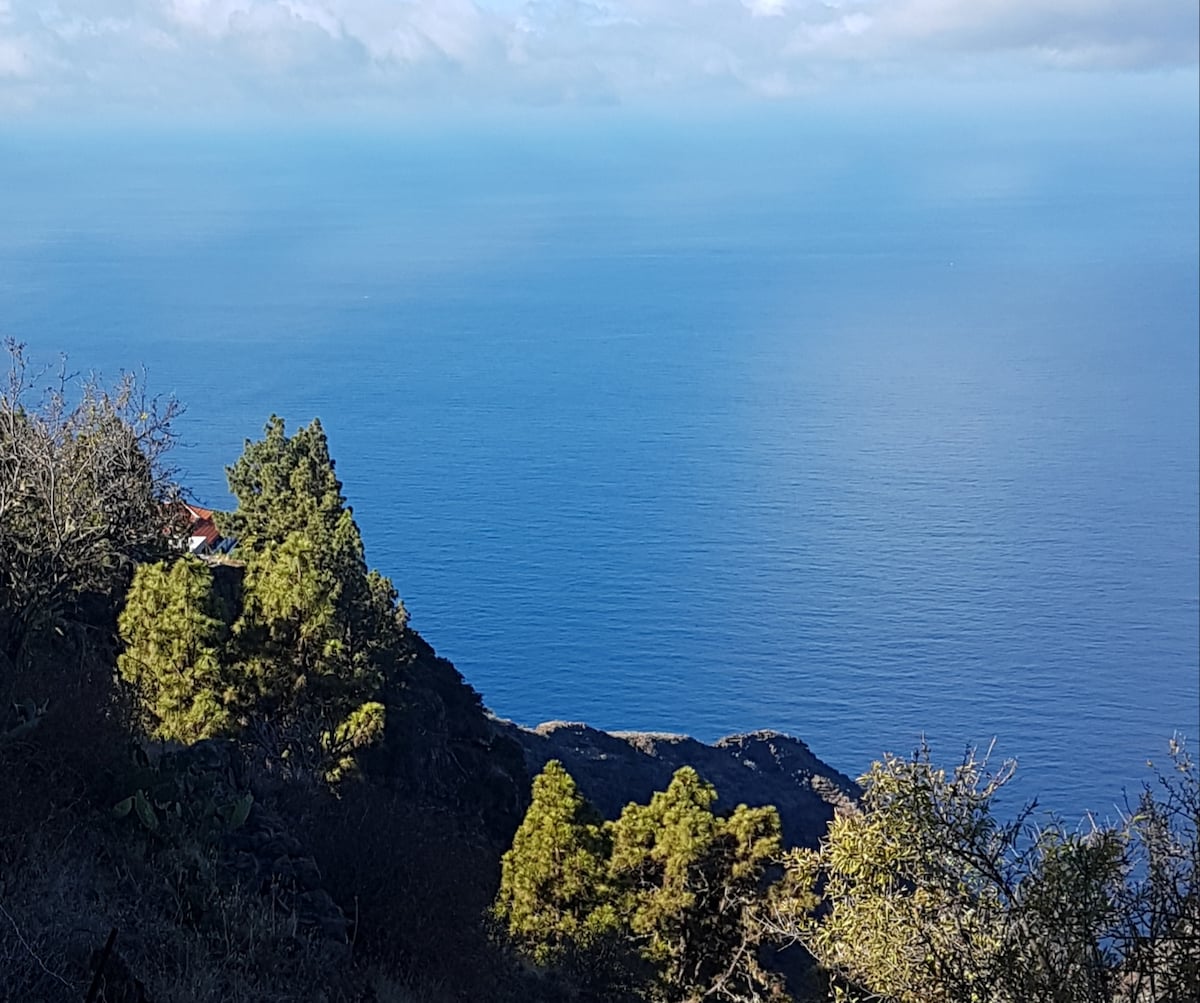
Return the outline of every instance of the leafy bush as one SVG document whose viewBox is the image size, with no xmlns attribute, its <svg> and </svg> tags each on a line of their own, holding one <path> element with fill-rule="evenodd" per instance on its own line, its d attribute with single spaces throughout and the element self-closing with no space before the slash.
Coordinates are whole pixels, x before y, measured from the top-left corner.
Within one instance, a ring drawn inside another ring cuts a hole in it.
<svg viewBox="0 0 1200 1003">
<path fill-rule="evenodd" d="M 1158 771 L 1154 783 L 1145 784 L 1125 825 L 1129 837 L 1128 878 L 1118 897 L 1119 918 L 1114 935 L 1122 953 L 1118 995 L 1131 1003 L 1188 999 L 1200 985 L 1200 882 L 1200 772 L 1181 741 L 1173 738 L 1169 748 L 1170 768 Z"/>
<path fill-rule="evenodd" d="M 1200 810 L 1196 770 L 1178 746 L 1173 744 L 1174 774 L 1159 777 L 1160 790 L 1145 790 L 1137 814 L 1117 825 L 1071 828 L 1053 816 L 1035 822 L 1031 805 L 1009 822 L 997 818 L 993 799 L 1013 775 L 1014 762 L 992 771 L 970 751 L 951 773 L 934 766 L 924 745 L 908 760 L 887 756 L 863 777 L 862 811 L 835 817 L 818 851 L 796 850 L 787 855 L 785 876 L 771 891 L 765 921 L 771 934 L 799 940 L 831 975 L 833 999 L 933 1003 L 1138 1003 L 1189 998 L 1198 983 L 1200 948 L 1197 942 L 1197 820 Z"/>
</svg>

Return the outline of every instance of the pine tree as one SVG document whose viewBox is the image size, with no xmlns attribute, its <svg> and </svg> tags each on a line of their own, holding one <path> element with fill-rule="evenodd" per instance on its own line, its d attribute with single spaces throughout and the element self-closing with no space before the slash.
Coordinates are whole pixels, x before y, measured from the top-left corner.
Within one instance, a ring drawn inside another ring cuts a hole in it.
<svg viewBox="0 0 1200 1003">
<path fill-rule="evenodd" d="M 763 893 L 767 869 L 781 854 L 780 821 L 774 807 L 750 808 L 740 804 L 727 819 L 711 811 L 718 793 L 690 767 L 678 769 L 666 791 L 656 793 L 648 805 L 629 804 L 613 825 L 610 880 L 618 895 L 618 910 L 638 944 L 643 957 L 657 968 L 656 997 L 669 1002 L 701 998 L 731 1001 L 769 998 L 777 987 L 759 965 L 757 954 L 763 931 L 755 915 Z"/>
<path fill-rule="evenodd" d="M 534 780 L 532 802 L 508 852 L 503 855 L 501 885 L 493 913 L 504 922 L 510 936 L 538 965 L 576 961 L 616 928 L 618 921 L 611 905 L 606 902 L 605 878 L 608 843 L 601 817 L 579 793 L 574 781 L 559 762 L 552 759 Z"/>
<path fill-rule="evenodd" d="M 406 615 L 389 580 L 367 571 L 361 535 L 336 477 L 325 434 L 318 420 L 288 437 L 283 420 L 272 415 L 262 442 L 247 442 L 242 457 L 228 469 L 230 488 L 240 502 L 236 511 L 222 519 L 223 527 L 238 538 L 237 553 L 245 563 L 245 597 L 241 615 L 234 627 L 241 651 L 242 688 L 253 694 L 255 731 L 282 750 L 343 760 L 346 743 L 337 736 L 356 736 L 360 746 L 368 724 L 382 729 L 382 667 L 395 661 L 395 647 L 401 643 Z"/>
<path fill-rule="evenodd" d="M 598 983 L 621 987 L 636 975 L 650 998 L 666 1001 L 705 999 L 737 1003 L 775 999 L 778 982 L 761 969 L 757 956 L 764 929 L 757 913 L 764 899 L 767 869 L 780 855 L 780 826 L 776 809 L 739 807 L 727 818 L 712 813 L 717 792 L 688 766 L 677 772 L 666 792 L 655 793 L 648 805 L 629 804 L 615 823 L 602 823 L 559 762 L 551 761 L 535 781 L 533 802 L 503 862 L 501 890 L 494 910 L 519 948 L 540 964 L 555 964 L 585 971 Z"/>
<path fill-rule="evenodd" d="M 232 731 L 238 696 L 227 668 L 228 616 L 215 589 L 212 570 L 199 559 L 185 557 L 170 563 L 164 561 L 138 567 L 118 627 L 126 648 L 117 659 L 121 679 L 132 685 L 149 731 L 155 738 L 190 742 Z"/>
</svg>

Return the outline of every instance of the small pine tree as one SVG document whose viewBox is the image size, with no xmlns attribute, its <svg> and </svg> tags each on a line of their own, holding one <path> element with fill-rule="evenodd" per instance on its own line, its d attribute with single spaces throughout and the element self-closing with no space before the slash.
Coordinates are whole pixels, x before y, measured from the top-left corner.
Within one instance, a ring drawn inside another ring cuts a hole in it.
<svg viewBox="0 0 1200 1003">
<path fill-rule="evenodd" d="M 727 819 L 711 812 L 718 793 L 689 766 L 677 771 L 666 791 L 655 794 L 648 805 L 629 804 L 612 828 L 613 849 L 610 864 L 610 880 L 618 892 L 619 910 L 643 955 L 657 970 L 655 996 L 667 1002 L 702 998 L 727 1001 L 766 999 L 779 990 L 776 981 L 759 966 L 758 951 L 763 934 L 755 915 L 764 889 L 767 868 L 781 855 L 780 822 L 774 807 L 750 808 L 740 804 Z"/>
<path fill-rule="evenodd" d="M 559 762 L 552 759 L 535 779 L 531 804 L 514 838 L 512 848 L 503 855 L 500 891 L 492 911 L 505 925 L 511 939 L 539 965 L 570 963 L 585 954 L 617 926 L 615 911 L 606 901 L 605 875 L 609 844 L 601 818 L 579 793 L 574 781 Z"/>
<path fill-rule="evenodd" d="M 171 562 L 160 562 L 137 567 L 118 626 L 126 648 L 118 657 L 118 674 L 133 688 L 151 734 L 159 739 L 189 742 L 230 732 L 238 697 L 225 664 L 229 634 L 228 617 L 214 586 L 212 569 L 198 559 L 187 557 Z"/>
</svg>

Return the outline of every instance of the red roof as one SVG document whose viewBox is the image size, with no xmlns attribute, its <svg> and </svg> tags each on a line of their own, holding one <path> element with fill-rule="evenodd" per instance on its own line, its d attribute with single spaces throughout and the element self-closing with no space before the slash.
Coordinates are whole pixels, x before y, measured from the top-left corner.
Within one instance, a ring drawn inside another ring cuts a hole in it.
<svg viewBox="0 0 1200 1003">
<path fill-rule="evenodd" d="M 191 526 L 188 535 L 192 538 L 202 537 L 207 545 L 211 547 L 221 540 L 221 538 L 211 514 L 197 519 Z"/>
<path fill-rule="evenodd" d="M 187 536 L 190 541 L 198 538 L 202 540 L 205 546 L 211 547 L 220 542 L 222 538 L 215 524 L 214 517 L 214 511 L 180 501 L 180 523 L 187 522 Z"/>
</svg>

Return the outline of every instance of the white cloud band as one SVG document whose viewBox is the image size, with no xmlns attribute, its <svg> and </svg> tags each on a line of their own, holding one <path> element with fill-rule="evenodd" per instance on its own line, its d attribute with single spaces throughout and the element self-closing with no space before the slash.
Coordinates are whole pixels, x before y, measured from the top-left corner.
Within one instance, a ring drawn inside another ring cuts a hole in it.
<svg viewBox="0 0 1200 1003">
<path fill-rule="evenodd" d="M 537 102 L 616 100 L 691 92 L 746 92 L 782 96 L 867 71 L 893 73 L 995 61 L 1054 69 L 1136 70 L 1197 64 L 1200 15 L 1193 0 L 542 0 L 0 0 L 0 109 L 83 106 L 251 108 L 266 103 L 335 108 L 341 102 L 423 103 L 459 99 Z"/>
</svg>

